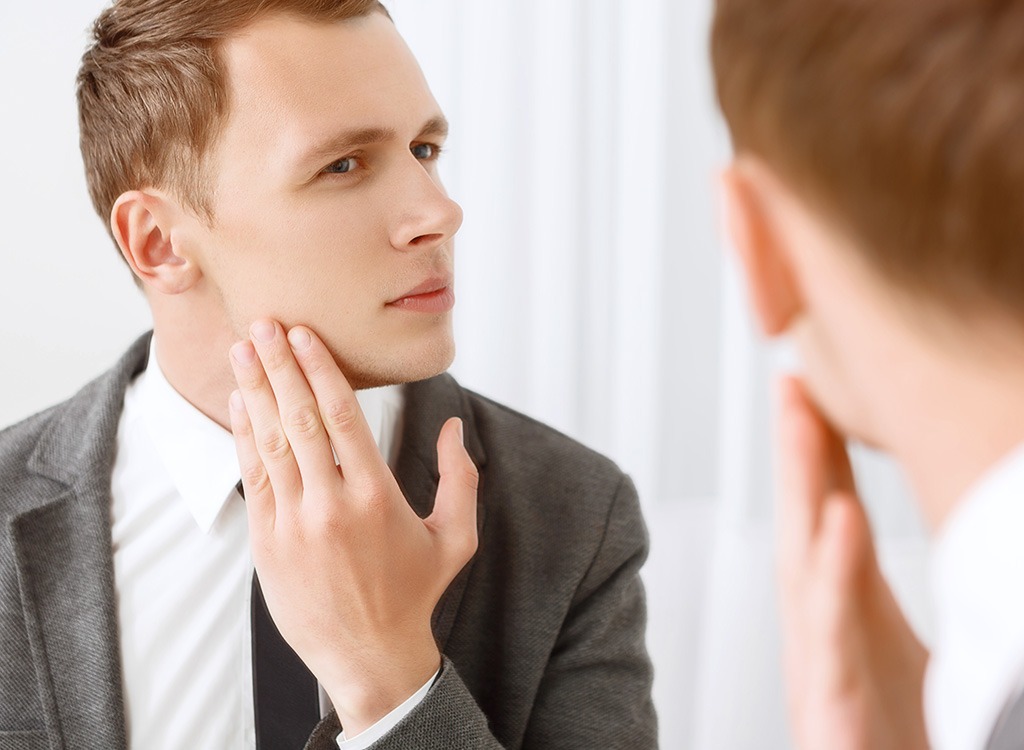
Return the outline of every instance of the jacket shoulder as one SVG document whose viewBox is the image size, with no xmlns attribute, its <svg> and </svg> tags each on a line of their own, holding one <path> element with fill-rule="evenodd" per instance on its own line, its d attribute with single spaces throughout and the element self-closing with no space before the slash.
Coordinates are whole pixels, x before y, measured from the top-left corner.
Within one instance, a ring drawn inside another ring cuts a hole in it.
<svg viewBox="0 0 1024 750">
<path fill-rule="evenodd" d="M 612 483 L 616 486 L 626 478 L 614 461 L 554 428 L 538 420 L 472 391 L 464 389 L 472 407 L 475 420 L 490 460 L 496 460 L 505 467 L 518 468 L 524 471 L 553 471 L 567 480 L 578 481 L 584 476 L 602 484 Z"/>
<path fill-rule="evenodd" d="M 646 531 L 636 490 L 631 479 L 610 459 L 553 428 L 479 394 L 466 391 L 476 428 L 487 455 L 487 463 L 481 468 L 480 492 L 491 518 L 502 518 L 501 527 L 535 537 L 534 552 L 544 536 L 552 554 L 565 555 L 564 545 L 572 545 L 582 558 L 592 557 L 607 538 L 608 531 L 614 527 L 619 538 L 638 548 L 646 546 Z"/>
<path fill-rule="evenodd" d="M 113 454 L 113 444 L 127 386 L 145 366 L 149 337 L 148 333 L 138 339 L 115 366 L 85 385 L 71 397 L 0 431 L 0 512 L 17 511 L 17 503 L 31 505 L 34 497 L 52 487 L 54 482 L 60 485 L 69 485 L 88 472 L 107 469 Z"/>
</svg>

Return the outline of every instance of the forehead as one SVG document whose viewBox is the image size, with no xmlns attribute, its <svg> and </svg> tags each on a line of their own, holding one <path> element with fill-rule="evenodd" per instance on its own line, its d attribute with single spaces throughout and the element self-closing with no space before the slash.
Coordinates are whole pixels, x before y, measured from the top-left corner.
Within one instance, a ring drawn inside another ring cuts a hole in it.
<svg viewBox="0 0 1024 750">
<path fill-rule="evenodd" d="M 363 17 L 333 22 L 317 22 L 286 15 L 277 15 L 259 20 L 225 42 L 221 51 L 231 103 L 226 130 L 298 145 L 347 126 L 369 127 L 416 128 L 439 111 L 418 63 L 390 20 L 378 12 Z"/>
</svg>

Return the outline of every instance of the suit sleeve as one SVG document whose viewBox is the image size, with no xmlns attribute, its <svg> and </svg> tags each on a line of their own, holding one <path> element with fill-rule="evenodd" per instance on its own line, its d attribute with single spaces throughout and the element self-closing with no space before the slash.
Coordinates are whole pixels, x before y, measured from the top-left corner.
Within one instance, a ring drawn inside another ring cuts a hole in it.
<svg viewBox="0 0 1024 750">
<path fill-rule="evenodd" d="M 504 750 L 488 729 L 487 720 L 459 676 L 454 665 L 446 658 L 443 663 L 440 675 L 422 702 L 390 732 L 371 746 L 373 750 L 406 750 L 413 748 L 448 750 Z M 304 750 L 337 750 L 336 737 L 342 729 L 333 711 L 316 728 Z"/>
<path fill-rule="evenodd" d="M 639 572 L 648 554 L 648 538 L 635 489 L 628 477 L 623 477 L 612 501 L 600 546 L 578 587 L 540 683 L 521 749 L 526 750 L 594 750 L 647 750 L 657 748 L 656 717 L 651 699 L 652 667 L 645 646 L 646 611 L 645 596 Z M 454 665 L 445 659 L 440 676 L 423 702 L 386 736 L 372 746 L 372 750 L 504 750 L 489 730 L 487 719 L 460 678 Z M 335 719 L 333 725 L 322 722 L 305 750 L 337 750 L 332 740 L 340 730 Z"/>
</svg>

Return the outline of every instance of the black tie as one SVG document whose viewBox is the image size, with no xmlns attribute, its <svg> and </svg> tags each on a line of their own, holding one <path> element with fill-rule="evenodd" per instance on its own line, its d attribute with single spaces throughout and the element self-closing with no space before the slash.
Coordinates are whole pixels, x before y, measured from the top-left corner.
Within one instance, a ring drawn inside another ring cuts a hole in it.
<svg viewBox="0 0 1024 750">
<path fill-rule="evenodd" d="M 252 582 L 251 610 L 254 710 L 257 750 L 302 750 L 320 719 L 318 683 L 315 678 L 280 634 L 269 613 L 257 576 L 254 571 Z M 237 490 L 245 498 L 240 482 Z"/>
</svg>

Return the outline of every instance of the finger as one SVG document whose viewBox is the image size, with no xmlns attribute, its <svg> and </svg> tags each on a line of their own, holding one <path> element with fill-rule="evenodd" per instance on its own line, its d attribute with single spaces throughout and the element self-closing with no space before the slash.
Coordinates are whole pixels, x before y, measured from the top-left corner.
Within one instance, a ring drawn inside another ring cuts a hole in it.
<svg viewBox="0 0 1024 750">
<path fill-rule="evenodd" d="M 831 494 L 825 504 L 822 514 L 819 551 L 820 558 L 819 563 L 826 588 L 845 598 L 850 599 L 856 596 L 855 588 L 867 567 L 875 562 L 869 522 L 862 506 L 855 496 L 837 492 Z"/>
<path fill-rule="evenodd" d="M 479 480 L 478 471 L 464 446 L 462 421 L 452 417 L 442 428 L 437 444 L 440 479 L 433 512 L 426 522 L 457 567 L 456 572 L 466 564 L 477 550 L 477 495 Z"/>
<path fill-rule="evenodd" d="M 253 527 L 265 530 L 273 530 L 275 510 L 274 496 L 269 478 L 257 449 L 251 422 L 245 408 L 244 399 L 239 391 L 234 391 L 229 400 L 229 413 L 246 501 L 247 514 Z"/>
<path fill-rule="evenodd" d="M 251 422 L 257 451 L 267 471 L 278 505 L 290 499 L 299 499 L 301 491 L 301 479 L 294 455 L 280 421 L 277 403 L 262 365 L 251 342 L 243 341 L 232 347 L 231 356 L 232 367 Z"/>
<path fill-rule="evenodd" d="M 798 379 L 788 376 L 780 379 L 779 388 L 778 459 L 779 463 L 777 501 L 780 553 L 794 556 L 797 562 L 805 556 L 813 540 L 827 488 L 827 437 L 824 423 L 807 397 Z"/>
<path fill-rule="evenodd" d="M 833 491 L 843 492 L 856 495 L 855 479 L 847 448 L 845 437 L 829 423 L 807 393 L 805 387 L 797 378 L 788 377 L 782 387 L 794 389 L 787 397 L 797 402 L 797 407 L 804 412 L 808 421 L 812 423 L 815 443 L 815 453 L 821 459 L 818 481 L 826 494 Z"/>
<path fill-rule="evenodd" d="M 312 390 L 324 425 L 340 464 L 342 476 L 346 481 L 365 486 L 376 486 L 383 475 L 390 477 L 390 473 L 377 447 L 354 392 L 328 349 L 312 331 L 301 325 L 290 330 L 288 338 L 303 373 Z"/>
<path fill-rule="evenodd" d="M 340 481 L 326 430 L 321 419 L 316 400 L 280 325 L 273 321 L 257 321 L 251 328 L 252 340 L 275 398 L 279 419 L 295 457 L 305 494 L 312 488 L 327 489 Z"/>
</svg>

